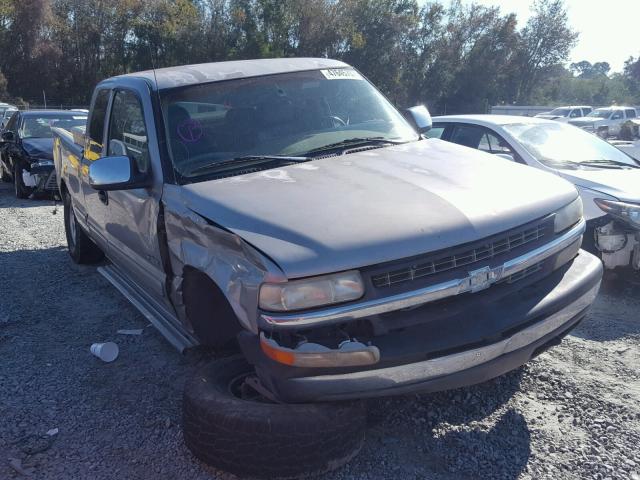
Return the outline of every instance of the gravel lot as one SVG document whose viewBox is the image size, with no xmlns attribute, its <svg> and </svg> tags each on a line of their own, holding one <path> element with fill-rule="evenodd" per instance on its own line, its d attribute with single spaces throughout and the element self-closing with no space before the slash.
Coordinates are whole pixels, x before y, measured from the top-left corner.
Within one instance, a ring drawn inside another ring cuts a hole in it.
<svg viewBox="0 0 640 480">
<path fill-rule="evenodd" d="M 180 356 L 94 268 L 73 265 L 66 252 L 61 208 L 54 217 L 50 201 L 16 201 L 8 184 L 1 184 L 0 197 L 0 479 L 24 478 L 10 465 L 19 463 L 35 479 L 87 478 L 98 479 L 188 478 L 192 479 L 229 478 L 197 462 L 183 445 L 180 430 L 180 404 L 183 381 L 198 364 L 208 359 L 208 353 L 200 350 Z M 365 448 L 354 461 L 326 478 L 342 479 L 413 478 L 443 479 L 466 478 L 640 479 L 640 317 L 640 280 L 609 275 L 591 313 L 565 342 L 518 371 L 482 385 L 434 395 L 402 397 L 369 402 L 370 421 Z M 103 364 L 88 353 L 91 342 L 113 340 L 120 345 L 120 357 L 112 364 Z M 118 336 L 117 329 L 145 328 L 142 336 Z M 45 433 L 57 428 L 59 433 L 50 436 Z"/>
</svg>

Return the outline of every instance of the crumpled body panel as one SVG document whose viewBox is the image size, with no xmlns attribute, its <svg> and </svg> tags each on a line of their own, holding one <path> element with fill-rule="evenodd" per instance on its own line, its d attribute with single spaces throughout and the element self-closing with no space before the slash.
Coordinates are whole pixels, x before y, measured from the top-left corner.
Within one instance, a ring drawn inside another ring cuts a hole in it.
<svg viewBox="0 0 640 480">
<path fill-rule="evenodd" d="M 188 208 L 181 195 L 180 186 L 166 185 L 163 194 L 163 199 L 166 233 L 173 278 L 171 288 L 172 301 L 181 320 L 191 329 L 185 311 L 182 295 L 183 274 L 185 267 L 192 267 L 208 275 L 225 295 L 242 326 L 257 334 L 258 293 L 260 285 L 265 281 L 275 282 L 286 281 L 286 277 L 275 264 L 245 242 L 238 236 L 212 224 Z"/>
</svg>

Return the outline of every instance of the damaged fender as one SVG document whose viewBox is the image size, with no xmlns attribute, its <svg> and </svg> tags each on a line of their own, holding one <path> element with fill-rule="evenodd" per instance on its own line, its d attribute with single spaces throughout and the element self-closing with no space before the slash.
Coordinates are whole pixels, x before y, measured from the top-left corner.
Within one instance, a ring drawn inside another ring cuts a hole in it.
<svg viewBox="0 0 640 480">
<path fill-rule="evenodd" d="M 184 267 L 192 267 L 206 274 L 220 289 L 226 297 L 242 327 L 257 334 L 258 330 L 257 321 L 259 287 L 264 282 L 287 282 L 286 276 L 275 264 L 235 234 L 215 225 L 189 208 L 182 197 L 179 186 L 166 185 L 163 194 L 163 200 L 166 234 L 171 267 L 174 275 L 170 285 L 170 296 L 180 320 L 193 332 L 193 328 L 186 316 L 182 287 Z"/>
</svg>

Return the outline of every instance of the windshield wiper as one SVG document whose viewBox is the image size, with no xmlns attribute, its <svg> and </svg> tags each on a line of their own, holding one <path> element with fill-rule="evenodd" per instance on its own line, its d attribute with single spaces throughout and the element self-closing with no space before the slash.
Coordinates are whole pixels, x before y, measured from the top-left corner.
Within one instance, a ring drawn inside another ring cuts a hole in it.
<svg viewBox="0 0 640 480">
<path fill-rule="evenodd" d="M 610 165 L 629 168 L 640 168 L 638 165 L 623 162 L 614 160 L 602 159 L 597 160 L 587 160 L 578 162 L 579 165 L 594 166 L 599 166 Z"/>
<path fill-rule="evenodd" d="M 320 147 L 312 149 L 303 154 L 306 155 L 337 149 L 354 147 L 366 145 L 398 144 L 405 143 L 405 142 L 394 141 L 381 136 L 377 136 L 375 137 L 358 137 L 347 139 Z"/>
<path fill-rule="evenodd" d="M 287 163 L 300 163 L 312 160 L 308 157 L 275 155 L 246 155 L 227 160 L 208 163 L 197 168 L 189 172 L 191 175 L 210 170 L 214 170 L 225 169 L 225 167 L 236 166 L 239 164 L 250 163 L 252 164 L 256 162 L 260 163 L 277 160 Z"/>
</svg>

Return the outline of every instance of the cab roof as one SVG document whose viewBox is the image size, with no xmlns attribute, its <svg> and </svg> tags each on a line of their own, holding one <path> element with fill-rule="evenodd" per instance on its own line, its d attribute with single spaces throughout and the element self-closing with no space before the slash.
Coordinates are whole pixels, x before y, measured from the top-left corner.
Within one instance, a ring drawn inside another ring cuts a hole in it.
<svg viewBox="0 0 640 480">
<path fill-rule="evenodd" d="M 342 68 L 350 66 L 342 62 L 335 60 L 320 58 L 280 58 L 276 59 L 265 59 L 219 62 L 179 66 L 158 69 L 143 71 L 119 76 L 109 80 L 124 78 L 141 78 L 147 80 L 149 84 L 159 90 L 177 87 L 228 80 L 294 72 L 331 68 Z"/>
</svg>

